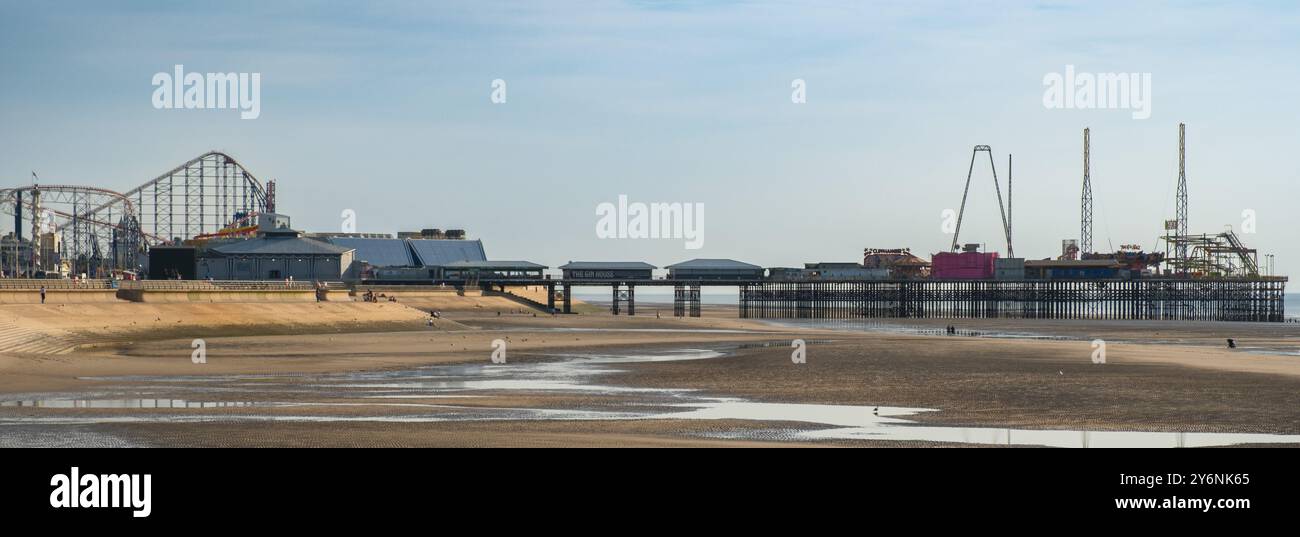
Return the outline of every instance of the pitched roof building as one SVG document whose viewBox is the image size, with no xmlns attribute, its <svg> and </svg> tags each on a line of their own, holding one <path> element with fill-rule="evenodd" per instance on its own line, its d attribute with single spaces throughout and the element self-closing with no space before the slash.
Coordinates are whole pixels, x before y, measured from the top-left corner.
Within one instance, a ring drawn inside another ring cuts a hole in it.
<svg viewBox="0 0 1300 537">
<path fill-rule="evenodd" d="M 669 271 L 668 279 L 697 280 L 747 280 L 762 279 L 764 275 L 764 269 L 760 266 L 729 259 L 694 259 L 666 266 Z"/>
<path fill-rule="evenodd" d="M 301 232 L 289 228 L 287 219 L 278 227 L 261 229 L 256 237 L 213 244 L 198 255 L 196 277 L 200 279 L 235 280 L 274 280 L 289 279 L 307 281 L 336 281 L 352 278 L 354 249 L 315 239 L 303 237 Z"/>
<path fill-rule="evenodd" d="M 571 261 L 559 267 L 563 272 L 563 278 L 568 279 L 611 280 L 647 280 L 652 278 L 652 271 L 657 267 L 643 262 L 595 262 L 583 261 L 575 262 Z"/>
</svg>

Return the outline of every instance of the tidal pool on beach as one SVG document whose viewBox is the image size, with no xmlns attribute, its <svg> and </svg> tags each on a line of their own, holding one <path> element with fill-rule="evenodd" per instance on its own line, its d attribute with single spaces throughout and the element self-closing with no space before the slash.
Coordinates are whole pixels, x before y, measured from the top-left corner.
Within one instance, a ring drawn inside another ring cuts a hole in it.
<svg viewBox="0 0 1300 537">
<path fill-rule="evenodd" d="M 737 439 L 769 439 L 774 428 L 781 439 L 791 441 L 890 441 L 1069 447 L 1188 447 L 1267 443 L 1300 443 L 1300 435 L 1119 431 L 1043 430 L 925 425 L 908 418 L 942 409 L 877 406 L 761 402 L 702 393 L 687 389 L 634 387 L 602 382 L 603 377 L 637 363 L 709 360 L 732 356 L 739 345 L 726 347 L 537 355 L 538 361 L 437 365 L 409 369 L 325 374 L 98 377 L 94 393 L 14 395 L 0 401 L 0 446 L 30 445 L 30 439 L 47 439 L 60 430 L 98 424 L 244 422 L 379 422 L 412 423 L 461 421 L 568 420 L 726 420 L 730 423 L 752 423 L 754 427 L 733 427 L 712 436 Z M 87 445 L 127 445 L 102 435 L 79 432 L 58 445 L 78 445 L 78 437 Z M 477 405 L 475 399 L 521 397 L 526 397 L 529 406 Z"/>
</svg>

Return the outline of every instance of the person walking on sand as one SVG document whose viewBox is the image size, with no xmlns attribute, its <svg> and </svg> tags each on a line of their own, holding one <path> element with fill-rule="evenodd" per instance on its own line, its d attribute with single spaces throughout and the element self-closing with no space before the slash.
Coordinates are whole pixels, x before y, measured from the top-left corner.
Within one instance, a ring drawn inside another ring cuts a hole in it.
<svg viewBox="0 0 1300 537">
<path fill-rule="evenodd" d="M 40 288 L 40 302 L 41 304 L 45 304 L 46 300 L 46 288 L 43 284 Z"/>
</svg>

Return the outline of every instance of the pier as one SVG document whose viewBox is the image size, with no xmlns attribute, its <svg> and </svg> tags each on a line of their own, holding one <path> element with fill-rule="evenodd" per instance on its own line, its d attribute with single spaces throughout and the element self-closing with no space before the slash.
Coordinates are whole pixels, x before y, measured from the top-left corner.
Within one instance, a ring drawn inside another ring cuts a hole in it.
<svg viewBox="0 0 1300 537">
<path fill-rule="evenodd" d="M 1042 280 L 1009 281 L 995 280 L 957 281 L 914 280 L 892 281 L 753 282 L 740 284 L 739 313 L 741 318 L 775 318 L 847 319 L 856 318 L 988 318 L 1135 320 L 1172 320 L 1284 322 L 1285 278 L 1243 279 Z"/>
<path fill-rule="evenodd" d="M 722 286 L 739 288 L 738 317 L 763 319 L 942 318 L 963 319 L 986 318 L 1105 320 L 1152 320 L 1285 322 L 1285 277 L 1251 279 L 1019 280 L 869 280 L 805 281 L 751 280 L 732 281 L 667 279 L 612 281 L 570 279 L 484 280 L 474 282 L 484 290 L 512 286 L 543 286 L 548 288 L 548 308 L 556 312 L 571 313 L 571 288 L 579 286 L 610 287 L 612 295 L 611 313 L 634 315 L 636 286 L 673 286 L 675 317 L 700 317 L 700 289 L 704 286 Z M 556 290 L 561 290 L 562 303 L 556 304 Z M 450 281 L 442 283 L 460 286 L 469 282 Z"/>
</svg>

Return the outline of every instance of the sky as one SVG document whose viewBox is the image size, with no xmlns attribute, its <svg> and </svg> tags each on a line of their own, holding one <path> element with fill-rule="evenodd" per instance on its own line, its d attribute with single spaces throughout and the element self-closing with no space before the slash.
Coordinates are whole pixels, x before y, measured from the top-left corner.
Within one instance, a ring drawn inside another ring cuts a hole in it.
<svg viewBox="0 0 1300 537">
<path fill-rule="evenodd" d="M 1191 233 L 1217 233 L 1232 225 L 1248 245 L 1275 255 L 1278 273 L 1300 268 L 1297 163 L 1300 73 L 1300 7 L 1288 2 L 865 2 L 791 1 L 317 2 L 0 2 L 0 186 L 28 185 L 35 170 L 43 182 L 92 185 L 124 192 L 210 149 L 229 153 L 262 180 L 276 180 L 278 209 L 307 231 L 339 231 L 342 211 L 354 211 L 357 231 L 389 233 L 426 228 L 462 228 L 483 241 L 490 259 L 533 261 L 554 267 L 572 260 L 640 260 L 661 266 L 693 258 L 732 258 L 768 267 L 820 261 L 861 261 L 863 247 L 910 248 L 924 256 L 949 249 L 943 211 L 958 209 L 974 145 L 991 145 L 1004 191 L 1007 155 L 1014 154 L 1013 229 L 1016 256 L 1034 259 L 1059 255 L 1062 239 L 1078 239 L 1083 128 L 1091 128 L 1095 250 L 1107 251 L 1129 243 L 1161 251 L 1162 221 L 1174 217 L 1179 122 L 1186 123 Z M 260 73 L 260 117 L 242 120 L 236 110 L 156 109 L 152 78 L 181 64 L 187 72 Z M 634 202 L 704 204 L 703 247 L 687 250 L 686 240 L 599 238 L 597 207 L 622 195 Z M 1136 120 L 1127 109 L 1066 109 L 1044 106 L 1045 76 L 1076 72 L 1150 75 L 1150 118 Z M 1006 254 L 992 177 L 983 154 L 972 178 L 960 239 Z M 506 83 L 506 101 L 493 103 L 493 80 Z M 804 81 L 805 102 L 791 102 L 795 79 Z"/>
</svg>

